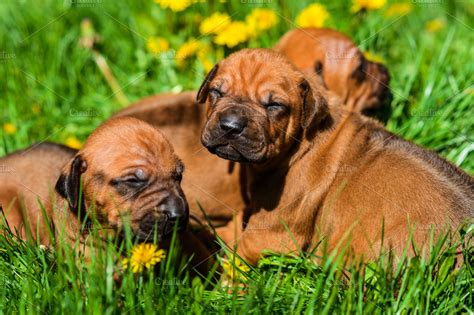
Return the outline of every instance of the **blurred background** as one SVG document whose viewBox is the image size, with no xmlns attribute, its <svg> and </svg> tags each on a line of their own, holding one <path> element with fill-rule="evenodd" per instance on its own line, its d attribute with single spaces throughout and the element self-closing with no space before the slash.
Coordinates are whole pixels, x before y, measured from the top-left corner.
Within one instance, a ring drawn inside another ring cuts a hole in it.
<svg viewBox="0 0 474 315">
<path fill-rule="evenodd" d="M 143 97 L 162 92 L 178 92 L 198 88 L 207 72 L 216 62 L 232 52 L 245 47 L 272 47 L 286 31 L 299 26 L 331 27 L 350 35 L 368 58 L 385 63 L 390 71 L 393 96 L 391 117 L 387 126 L 391 131 L 441 154 L 470 173 L 474 173 L 474 110 L 473 63 L 474 49 L 473 24 L 474 6 L 472 1 L 419 0 L 399 2 L 385 0 L 321 1 L 230 0 L 226 1 L 156 0 L 112 1 L 100 0 L 2 0 L 0 7 L 0 156 L 39 141 L 56 141 L 78 148 L 94 128 L 114 112 Z"/>
</svg>

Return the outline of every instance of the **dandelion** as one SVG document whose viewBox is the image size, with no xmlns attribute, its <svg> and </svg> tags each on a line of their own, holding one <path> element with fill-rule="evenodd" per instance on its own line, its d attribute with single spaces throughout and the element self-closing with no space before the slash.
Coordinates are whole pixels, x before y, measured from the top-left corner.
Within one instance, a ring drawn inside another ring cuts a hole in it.
<svg viewBox="0 0 474 315">
<path fill-rule="evenodd" d="M 206 59 L 200 58 L 199 59 L 200 61 L 203 65 L 204 70 L 206 73 L 210 72 L 210 71 L 214 66 L 214 62 L 209 59 L 205 58 Z"/>
<path fill-rule="evenodd" d="M 316 3 L 309 6 L 305 9 L 297 16 L 296 20 L 296 24 L 300 27 L 322 27 L 330 16 L 329 12 L 326 9 L 322 4 Z"/>
<path fill-rule="evenodd" d="M 377 63 L 381 63 L 381 64 L 385 63 L 385 61 L 382 56 L 381 56 L 369 51 L 365 51 L 367 52 L 364 52 L 364 57 L 368 60 Z"/>
<path fill-rule="evenodd" d="M 65 145 L 66 145 L 71 148 L 76 149 L 80 149 L 82 147 L 82 143 L 75 137 L 73 136 L 66 138 Z"/>
<path fill-rule="evenodd" d="M 201 34 L 205 35 L 212 34 L 217 34 L 222 31 L 231 23 L 231 19 L 230 16 L 225 13 L 222 13 L 216 12 L 209 17 L 202 21 L 202 22 L 199 29 Z"/>
<path fill-rule="evenodd" d="M 413 10 L 413 5 L 410 3 L 404 2 L 402 3 L 395 3 L 389 6 L 389 7 L 385 13 L 386 18 L 387 17 L 392 17 L 401 16 L 405 15 L 409 13 Z"/>
<path fill-rule="evenodd" d="M 214 38 L 214 42 L 219 45 L 226 46 L 230 48 L 235 47 L 235 46 L 248 40 L 249 38 L 249 30 L 246 24 L 240 21 L 236 21 L 231 23 L 224 29 Z"/>
<path fill-rule="evenodd" d="M 180 12 L 186 9 L 187 8 L 192 4 L 191 0 L 155 0 L 155 3 L 159 4 L 161 8 L 166 9 L 170 9 L 174 12 Z"/>
<path fill-rule="evenodd" d="M 176 62 L 179 67 L 183 66 L 186 59 L 192 56 L 200 49 L 201 45 L 196 39 L 192 38 L 183 44 L 178 50 L 176 54 Z"/>
<path fill-rule="evenodd" d="M 16 129 L 17 130 L 15 125 L 11 123 L 5 123 L 3 126 L 3 130 L 4 130 L 6 134 L 12 134 L 16 133 Z"/>
<path fill-rule="evenodd" d="M 147 40 L 146 46 L 148 51 L 153 54 L 159 54 L 164 52 L 168 50 L 169 48 L 169 44 L 167 40 L 163 38 L 159 37 L 152 37 Z"/>
<path fill-rule="evenodd" d="M 386 0 L 353 0 L 352 6 L 351 8 L 351 12 L 355 13 L 360 11 L 363 10 L 377 10 L 381 8 L 386 4 Z"/>
<path fill-rule="evenodd" d="M 429 33 L 434 33 L 439 31 L 445 27 L 445 22 L 444 20 L 440 18 L 436 18 L 427 22 L 425 26 L 426 31 L 431 32 Z"/>
<path fill-rule="evenodd" d="M 126 258 L 122 260 L 122 264 L 124 268 L 132 267 L 131 268 L 134 273 L 142 272 L 145 269 L 149 269 L 161 261 L 166 257 L 165 251 L 162 249 L 158 249 L 156 245 L 152 244 L 146 244 L 142 243 L 137 245 L 133 248 L 132 253 L 130 259 Z"/>
<path fill-rule="evenodd" d="M 257 34 L 263 31 L 270 29 L 278 23 L 278 18 L 274 11 L 267 9 L 256 8 L 246 18 L 246 20 L 248 27 L 251 31 L 252 34 Z"/>
<path fill-rule="evenodd" d="M 224 270 L 225 274 L 233 280 L 239 279 L 241 280 L 245 280 L 248 278 L 243 273 L 247 273 L 251 270 L 250 269 L 247 265 L 242 262 L 241 259 L 232 254 L 231 254 L 229 258 L 227 259 L 223 259 L 222 262 L 222 266 Z"/>
<path fill-rule="evenodd" d="M 197 53 L 198 60 L 203 64 L 204 69 L 206 73 L 210 71 L 214 65 L 214 62 L 210 59 L 211 49 L 210 45 L 206 44 L 201 44 L 201 46 Z"/>
</svg>

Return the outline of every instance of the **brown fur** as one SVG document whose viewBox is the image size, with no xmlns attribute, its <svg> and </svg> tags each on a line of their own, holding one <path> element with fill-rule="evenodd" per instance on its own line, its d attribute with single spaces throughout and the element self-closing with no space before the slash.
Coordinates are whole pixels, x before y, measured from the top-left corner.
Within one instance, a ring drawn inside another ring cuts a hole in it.
<svg viewBox="0 0 474 315">
<path fill-rule="evenodd" d="M 182 184 L 190 205 L 190 212 L 200 223 L 190 221 L 194 225 L 206 224 L 206 220 L 198 206 L 200 204 L 215 227 L 223 226 L 233 218 L 237 212 L 244 208 L 246 196 L 241 191 L 240 181 L 242 177 L 239 166 L 220 159 L 203 149 L 198 137 L 205 123 L 205 107 L 196 105 L 196 92 L 185 92 L 177 94 L 162 94 L 145 98 L 115 114 L 114 117 L 135 117 L 158 127 L 171 141 L 176 151 L 186 166 L 186 175 Z M 297 66 L 314 74 L 314 65 L 320 57 L 324 66 L 323 76 L 328 88 L 358 110 L 378 109 L 383 104 L 388 93 L 388 87 L 378 84 L 377 79 L 388 86 L 388 73 L 379 69 L 374 63 L 366 62 L 369 67 L 369 73 L 361 82 L 351 79 L 365 74 L 355 72 L 361 60 L 365 60 L 362 54 L 346 36 L 338 32 L 329 30 L 305 29 L 290 31 L 282 38 L 275 48 L 287 54 Z M 341 64 L 323 58 L 327 53 L 354 53 L 354 58 L 346 60 Z M 316 45 L 314 37 L 318 40 Z"/>
<path fill-rule="evenodd" d="M 216 227 L 224 225 L 232 219 L 234 214 L 243 209 L 244 205 L 239 183 L 239 167 L 232 164 L 209 153 L 202 145 L 199 138 L 205 119 L 205 107 L 196 105 L 196 92 L 185 92 L 178 94 L 163 94 L 146 98 L 128 107 L 114 115 L 114 117 L 132 117 L 140 119 L 158 127 L 172 143 L 177 154 L 183 161 L 186 167 L 186 175 L 183 179 L 182 186 L 188 200 L 192 216 L 198 219 L 200 223 L 191 220 L 190 224 L 195 225 L 206 224 L 206 219 L 199 208 L 198 203 L 203 207 L 212 223 Z"/>
<path fill-rule="evenodd" d="M 382 245 L 397 254 L 402 254 L 413 226 L 413 242 L 419 246 L 427 244 L 432 227 L 437 233 L 449 227 L 455 227 L 465 219 L 472 219 L 474 212 L 474 182 L 471 177 L 434 153 L 425 150 L 386 131 L 380 124 L 355 112 L 346 110 L 316 82 L 308 79 L 282 55 L 272 50 L 258 49 L 246 49 L 233 54 L 216 65 L 214 75 L 205 82 L 207 94 L 197 96 L 206 103 L 207 119 L 202 135 L 202 142 L 211 151 L 224 158 L 240 162 L 247 178 L 244 188 L 250 199 L 247 208 L 236 222 L 229 224 L 229 231 L 223 234 L 229 244 L 238 243 L 238 253 L 250 263 L 256 263 L 264 249 L 285 253 L 311 249 L 323 239 L 328 246 L 328 250 L 336 250 L 348 242 L 351 253 L 368 258 L 375 257 Z M 230 114 L 234 120 L 237 132 L 223 131 L 222 119 Z M 236 236 L 233 231 L 237 224 L 241 227 Z"/>
<path fill-rule="evenodd" d="M 349 109 L 369 115 L 376 115 L 380 118 L 385 119 L 389 110 L 390 95 L 388 70 L 381 64 L 368 61 L 352 40 L 342 33 L 329 29 L 304 28 L 292 30 L 285 34 L 276 45 L 274 49 L 283 54 L 299 69 L 309 75 L 320 75 L 323 83 L 329 90 L 337 95 L 342 99 L 342 103 Z"/>
<path fill-rule="evenodd" d="M 88 233 L 89 223 L 83 232 L 80 228 L 86 213 L 91 217 L 95 217 L 107 233 L 121 233 L 124 221 L 129 222 L 134 236 L 144 241 L 151 240 L 156 232 L 160 241 L 165 242 L 172 233 L 175 224 L 178 220 L 181 242 L 196 249 L 197 259 L 204 259 L 206 252 L 193 235 L 184 230 L 188 220 L 188 210 L 186 200 L 180 186 L 180 178 L 184 167 L 166 138 L 155 128 L 137 119 L 129 118 L 119 118 L 110 120 L 95 130 L 87 140 L 83 148 L 77 151 L 58 145 L 46 143 L 35 145 L 25 150 L 14 153 L 0 159 L 3 171 L 0 186 L 0 201 L 3 207 L 8 224 L 13 231 L 18 231 L 21 238 L 28 238 L 28 230 L 33 232 L 31 236 L 42 244 L 51 246 L 52 240 L 49 236 L 44 218 L 38 202 L 42 202 L 52 226 L 57 241 L 64 241 L 73 244 L 77 241 L 84 242 Z M 80 179 L 83 183 L 83 201 L 78 197 Z"/>
</svg>

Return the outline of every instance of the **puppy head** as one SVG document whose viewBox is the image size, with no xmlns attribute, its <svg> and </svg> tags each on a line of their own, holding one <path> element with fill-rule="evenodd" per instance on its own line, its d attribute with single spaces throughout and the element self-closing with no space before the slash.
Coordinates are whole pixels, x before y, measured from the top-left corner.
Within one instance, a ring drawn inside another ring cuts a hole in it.
<svg viewBox="0 0 474 315">
<path fill-rule="evenodd" d="M 375 114 L 377 109 L 387 106 L 390 101 L 389 76 L 387 68 L 383 64 L 368 61 L 352 40 L 342 33 L 329 29 L 304 28 L 292 30 L 285 34 L 274 48 L 283 54 L 299 69 L 307 73 L 319 75 L 327 88 L 339 96 L 346 106 L 354 110 L 366 114 Z"/>
<path fill-rule="evenodd" d="M 197 99 L 199 103 L 206 103 L 207 111 L 207 121 L 203 130 L 201 139 L 204 146 L 212 153 L 229 160 L 241 162 L 263 163 L 270 159 L 276 158 L 291 147 L 303 130 L 311 127 L 324 117 L 327 113 L 327 105 L 323 97 L 287 59 L 275 51 L 264 49 L 244 49 L 233 54 L 214 67 L 206 78 L 198 93 Z"/>
<path fill-rule="evenodd" d="M 141 239 L 151 238 L 156 234 L 160 240 L 171 234 L 176 223 L 179 229 L 184 229 L 188 221 L 188 206 L 180 185 L 183 169 L 182 163 L 175 155 L 172 147 L 160 132 L 148 124 L 133 118 L 116 118 L 108 121 L 93 132 L 77 155 L 64 167 L 63 172 L 56 184 L 56 190 L 68 203 L 71 211 L 81 215 L 82 220 L 88 211 L 94 209 L 95 213 L 88 213 L 89 217 L 94 216 L 102 223 L 120 230 L 126 220 L 130 224 L 134 235 Z M 82 198 L 79 198 L 81 186 L 82 178 Z"/>
<path fill-rule="evenodd" d="M 387 68 L 382 64 L 370 61 L 368 61 L 360 52 L 357 57 L 355 57 L 351 63 L 351 73 L 346 82 L 347 89 L 346 104 L 357 111 L 370 116 L 376 114 L 379 109 L 389 106 L 391 99 L 391 93 L 389 87 L 390 76 Z"/>
</svg>

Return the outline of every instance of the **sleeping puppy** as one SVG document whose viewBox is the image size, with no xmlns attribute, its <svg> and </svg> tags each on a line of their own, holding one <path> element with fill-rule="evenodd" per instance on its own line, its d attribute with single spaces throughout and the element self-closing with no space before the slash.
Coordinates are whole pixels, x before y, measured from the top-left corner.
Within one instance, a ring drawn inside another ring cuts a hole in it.
<svg viewBox="0 0 474 315">
<path fill-rule="evenodd" d="M 240 229 L 237 234 L 233 234 L 234 223 L 229 225 L 229 233 L 223 234 L 230 246 L 238 242 L 238 254 L 250 263 L 255 264 L 265 249 L 285 254 L 311 250 L 321 241 L 325 242 L 329 251 L 336 250 L 348 243 L 350 253 L 358 257 L 375 258 L 382 247 L 398 255 L 402 253 L 412 232 L 413 243 L 421 247 L 429 241 L 431 228 L 437 233 L 457 226 L 464 220 L 472 220 L 474 213 L 474 179 L 434 153 L 419 147 L 387 131 L 377 122 L 339 105 L 323 87 L 310 80 L 284 56 L 273 50 L 261 49 L 244 49 L 229 56 L 214 67 L 202 84 L 197 97 L 198 102 L 206 106 L 206 122 L 201 137 L 203 145 L 212 153 L 224 159 L 239 162 L 245 173 L 246 179 L 242 188 L 249 197 L 249 201 L 238 222 Z"/>
<path fill-rule="evenodd" d="M 344 34 L 330 29 L 303 28 L 289 31 L 279 40 L 274 49 L 284 55 L 299 69 L 307 75 L 320 75 L 323 84 L 326 88 L 340 97 L 344 105 L 349 109 L 371 116 L 375 116 L 385 122 L 390 116 L 390 107 L 391 95 L 389 87 L 390 76 L 386 67 L 379 63 L 368 61 L 352 40 Z"/>
<path fill-rule="evenodd" d="M 197 92 L 189 92 L 175 94 L 161 94 L 147 97 L 116 113 L 113 117 L 134 117 L 157 127 L 171 141 L 176 152 L 186 166 L 186 175 L 183 179 L 182 186 L 189 204 L 191 217 L 190 224 L 195 230 L 207 225 L 208 218 L 211 224 L 218 229 L 228 223 L 238 211 L 244 208 L 244 198 L 241 193 L 239 179 L 240 167 L 234 163 L 224 160 L 208 152 L 202 145 L 200 139 L 200 134 L 206 120 L 204 108 L 196 103 Z M 201 208 L 207 213 L 207 219 L 202 213 Z"/>
<path fill-rule="evenodd" d="M 152 241 L 155 235 L 159 241 L 166 241 L 176 227 L 181 236 L 186 235 L 185 229 L 188 222 L 188 205 L 180 184 L 184 168 L 167 139 L 155 128 L 137 119 L 129 118 L 112 119 L 102 125 L 92 133 L 81 150 L 77 151 L 63 146 L 49 143 L 34 145 L 24 150 L 13 153 L 0 159 L 0 165 L 9 172 L 2 172 L 0 186 L 0 201 L 9 226 L 23 238 L 32 237 L 44 245 L 51 245 L 53 241 L 48 232 L 48 227 L 39 204 L 42 203 L 56 239 L 74 244 L 78 241 L 84 243 L 92 224 L 91 218 L 96 218 L 106 233 L 123 233 L 124 222 L 129 223 L 134 237 L 142 241 Z M 184 244 L 193 243 L 192 236 L 187 235 Z"/>
<path fill-rule="evenodd" d="M 186 166 L 187 176 L 183 179 L 182 186 L 190 205 L 191 225 L 197 228 L 207 224 L 208 218 L 219 234 L 228 230 L 219 228 L 228 223 L 244 207 L 248 197 L 241 184 L 245 177 L 239 165 L 223 160 L 203 149 L 199 137 L 206 120 L 205 108 L 196 104 L 196 91 L 190 91 L 177 94 L 161 94 L 147 97 L 116 113 L 113 117 L 134 117 L 158 127 L 173 142 L 173 146 Z M 388 80 L 388 73 L 384 66 L 367 61 L 350 39 L 338 32 L 329 30 L 304 29 L 291 31 L 282 38 L 275 48 L 288 55 L 296 66 L 307 71 L 316 77 L 315 66 L 324 79 L 327 88 L 343 98 L 346 103 L 367 114 L 372 107 L 378 116 L 389 106 L 384 107 L 389 97 Z M 201 208 L 207 213 L 207 219 L 202 213 Z M 352 55 L 353 58 L 340 59 Z M 339 60 L 335 59 L 339 55 Z"/>
</svg>

